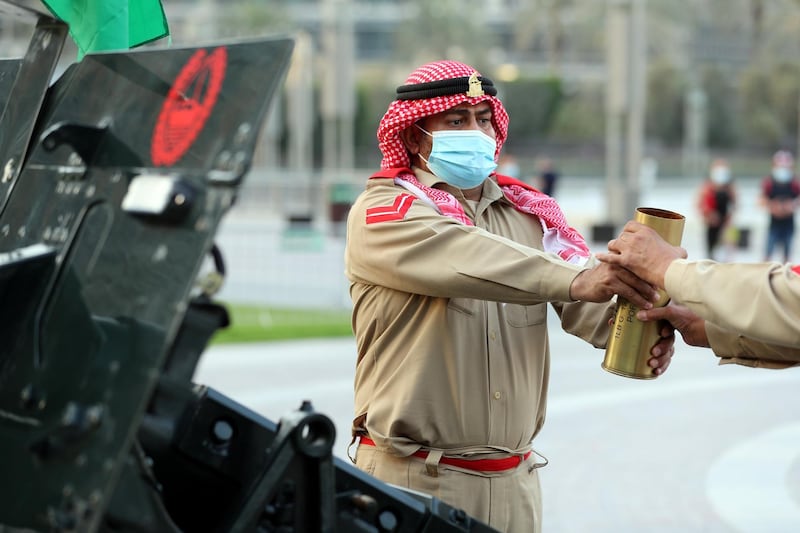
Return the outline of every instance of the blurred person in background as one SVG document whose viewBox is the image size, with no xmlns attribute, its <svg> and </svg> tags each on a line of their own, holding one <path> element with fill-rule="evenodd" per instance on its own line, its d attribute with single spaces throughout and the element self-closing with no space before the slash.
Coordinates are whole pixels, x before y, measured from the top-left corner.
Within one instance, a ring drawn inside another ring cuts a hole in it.
<svg viewBox="0 0 800 533">
<path fill-rule="evenodd" d="M 719 263 L 711 260 L 687 261 L 684 248 L 669 244 L 653 229 L 634 221 L 629 221 L 619 236 L 608 244 L 609 254 L 597 254 L 599 260 L 624 267 L 668 293 L 671 299 L 667 306 L 638 311 L 637 318 L 644 321 L 668 321 L 671 328 L 677 329 L 686 343 L 693 346 L 710 347 L 722 362 L 767 368 L 785 368 L 800 365 L 800 266 L 776 263 Z"/>
<path fill-rule="evenodd" d="M 495 172 L 510 120 L 491 80 L 461 62 L 440 61 L 423 65 L 410 74 L 379 123 L 377 135 L 382 156 L 381 170 L 371 177 L 349 212 L 344 265 L 353 302 L 352 321 L 357 348 L 352 446 L 357 442 L 355 465 L 385 482 L 430 494 L 503 532 L 541 532 L 542 506 L 537 469 L 547 463 L 531 446 L 544 423 L 549 377 L 548 302 L 557 311 L 563 329 L 600 349 L 606 346 L 617 293 L 647 309 L 658 296 L 653 288 L 622 268 L 595 262 L 582 236 L 569 225 L 555 200 L 518 180 Z M 668 367 L 675 337 L 667 331 L 651 351 L 650 364 L 658 375 Z"/>
<path fill-rule="evenodd" d="M 554 198 L 560 175 L 551 159 L 546 157 L 539 160 L 537 164 L 537 171 L 538 169 L 537 179 L 540 189 L 543 193 Z"/>
<path fill-rule="evenodd" d="M 723 242 L 723 237 L 730 226 L 736 203 L 736 191 L 732 179 L 730 167 L 725 159 L 715 159 L 710 166 L 708 177 L 701 185 L 698 196 L 698 209 L 703 219 L 705 227 L 706 249 L 707 257 L 711 259 L 719 259 L 718 248 Z"/>
<path fill-rule="evenodd" d="M 771 173 L 762 180 L 761 189 L 760 204 L 766 208 L 770 216 L 764 261 L 770 261 L 777 246 L 782 248 L 782 257 L 784 262 L 790 262 L 795 228 L 794 213 L 798 206 L 798 198 L 800 198 L 800 182 L 795 175 L 793 155 L 789 152 L 782 150 L 774 153 Z"/>
</svg>

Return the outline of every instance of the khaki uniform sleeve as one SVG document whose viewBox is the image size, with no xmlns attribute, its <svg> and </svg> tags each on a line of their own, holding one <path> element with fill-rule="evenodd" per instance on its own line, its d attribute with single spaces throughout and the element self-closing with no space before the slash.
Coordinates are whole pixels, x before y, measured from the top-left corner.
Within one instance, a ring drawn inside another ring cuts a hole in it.
<svg viewBox="0 0 800 533">
<path fill-rule="evenodd" d="M 616 307 L 616 300 L 602 303 L 579 302 L 560 304 L 553 303 L 561 319 L 562 330 L 586 341 L 596 348 L 602 349 L 606 348 L 610 332 L 609 320 L 613 318 Z"/>
<path fill-rule="evenodd" d="M 606 348 L 610 332 L 609 322 L 614 316 L 616 308 L 616 298 L 608 302 L 601 303 L 583 302 L 561 303 L 552 303 L 561 320 L 562 329 L 567 332 L 586 341 L 596 348 Z M 585 266 L 591 268 L 597 264 L 597 260 L 592 256 Z"/>
<path fill-rule="evenodd" d="M 776 263 L 718 263 L 711 261 L 699 261 L 675 260 L 669 267 L 665 276 L 666 291 L 676 301 L 682 304 L 707 321 L 727 330 L 736 332 L 754 340 L 786 347 L 800 347 L 800 276 L 791 271 L 789 266 Z"/>
<path fill-rule="evenodd" d="M 747 366 L 763 368 L 781 369 L 800 365 L 800 347 L 790 347 L 770 344 L 748 338 L 710 323 L 707 323 L 706 330 L 711 348 L 720 359 L 720 364 L 733 363 Z"/>
<path fill-rule="evenodd" d="M 467 226 L 440 214 L 432 206 L 415 197 L 402 217 L 392 219 L 391 206 L 401 206 L 397 197 L 408 193 L 392 185 L 371 185 L 354 203 L 348 217 L 348 245 L 345 260 L 346 274 L 351 281 L 390 288 L 406 292 L 436 297 L 471 298 L 522 304 L 532 304 L 553 301 L 570 301 L 569 290 L 571 282 L 583 268 L 566 263 L 556 256 L 518 243 L 473 226 Z M 389 213 L 388 220 L 366 223 L 368 213 Z"/>
</svg>

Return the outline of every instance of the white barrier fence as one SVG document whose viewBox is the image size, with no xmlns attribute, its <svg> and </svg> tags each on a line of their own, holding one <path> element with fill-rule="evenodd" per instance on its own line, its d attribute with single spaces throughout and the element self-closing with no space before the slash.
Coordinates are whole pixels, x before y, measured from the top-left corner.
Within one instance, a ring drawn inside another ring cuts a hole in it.
<svg viewBox="0 0 800 533">
<path fill-rule="evenodd" d="M 216 240 L 226 259 L 228 275 L 219 298 L 231 302 L 302 308 L 341 308 L 349 306 L 348 286 L 343 273 L 343 255 L 345 240 L 343 220 L 350 202 L 362 188 L 371 170 L 357 170 L 332 174 L 293 174 L 283 171 L 255 170 L 248 175 L 238 202 L 224 220 Z M 692 258 L 705 258 L 704 229 L 696 207 L 698 181 L 679 178 L 661 178 L 642 193 L 640 205 L 674 210 L 687 216 L 683 244 Z M 557 198 L 570 223 L 587 238 L 591 238 L 593 226 L 606 222 L 605 184 L 602 178 L 574 178 L 562 176 L 557 193 Z M 736 225 L 748 230 L 748 248 L 731 249 L 728 260 L 757 261 L 762 258 L 768 216 L 757 203 L 758 179 L 737 180 L 739 202 L 735 218 Z M 605 249 L 605 243 L 590 243 L 595 250 Z"/>
</svg>

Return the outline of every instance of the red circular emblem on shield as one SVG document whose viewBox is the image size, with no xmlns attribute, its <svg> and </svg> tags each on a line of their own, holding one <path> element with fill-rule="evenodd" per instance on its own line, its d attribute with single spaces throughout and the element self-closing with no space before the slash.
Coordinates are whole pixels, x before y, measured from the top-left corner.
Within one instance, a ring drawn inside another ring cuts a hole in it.
<svg viewBox="0 0 800 533">
<path fill-rule="evenodd" d="M 225 47 L 218 47 L 209 54 L 206 50 L 199 50 L 193 55 L 180 72 L 168 93 L 161 110 L 154 129 L 151 144 L 151 159 L 156 166 L 170 166 L 176 163 L 193 144 L 208 119 L 219 96 L 227 65 L 227 52 Z"/>
</svg>

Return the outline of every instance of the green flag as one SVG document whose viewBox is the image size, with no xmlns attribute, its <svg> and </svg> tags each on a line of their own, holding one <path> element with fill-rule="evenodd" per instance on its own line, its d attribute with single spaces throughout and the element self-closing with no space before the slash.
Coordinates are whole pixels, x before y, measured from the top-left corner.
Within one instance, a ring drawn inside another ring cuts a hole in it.
<svg viewBox="0 0 800 533">
<path fill-rule="evenodd" d="M 84 54 L 96 51 L 129 49 L 169 35 L 169 30 L 165 14 L 160 0 L 41 0 L 54 15 L 68 24 L 70 33 L 78 48 L 78 59 L 82 58 Z"/>
</svg>

